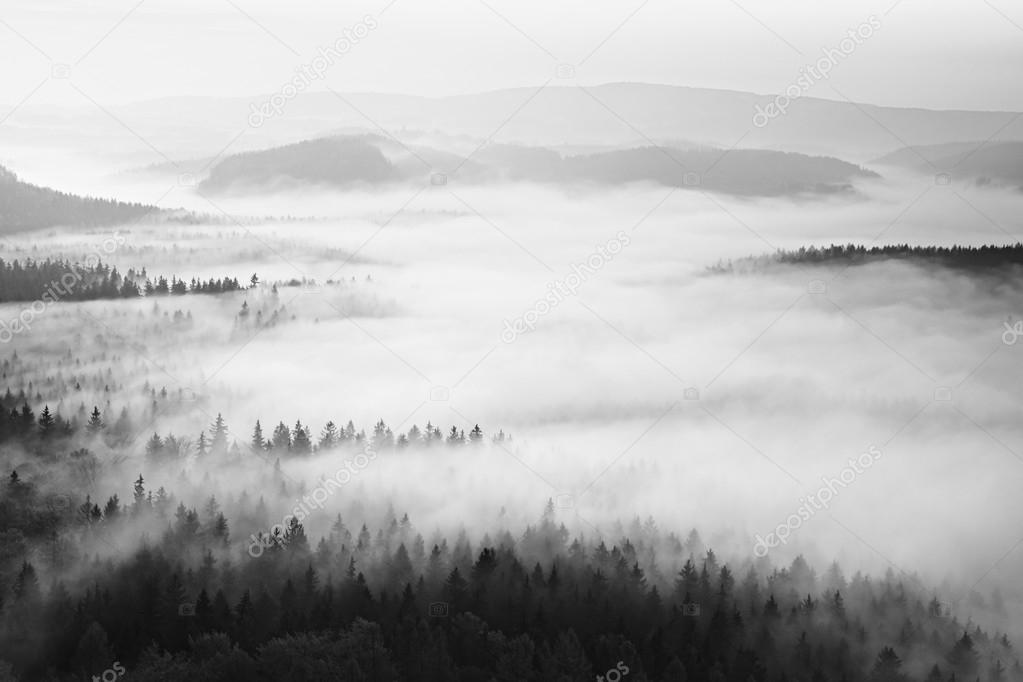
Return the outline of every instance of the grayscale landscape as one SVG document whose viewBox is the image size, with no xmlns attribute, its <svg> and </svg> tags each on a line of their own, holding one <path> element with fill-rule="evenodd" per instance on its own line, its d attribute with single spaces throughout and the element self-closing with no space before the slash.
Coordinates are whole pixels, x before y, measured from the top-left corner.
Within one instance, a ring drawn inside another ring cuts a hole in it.
<svg viewBox="0 0 1023 682">
<path fill-rule="evenodd" d="M 755 682 L 1023 682 L 1023 420 L 1023 80 L 1023 11 L 1005 0 L 897 0 L 851 7 L 835 2 L 632 3 L 382 2 L 273 4 L 263 0 L 11 3 L 0 14 L 0 680 L 587 680 Z"/>
</svg>

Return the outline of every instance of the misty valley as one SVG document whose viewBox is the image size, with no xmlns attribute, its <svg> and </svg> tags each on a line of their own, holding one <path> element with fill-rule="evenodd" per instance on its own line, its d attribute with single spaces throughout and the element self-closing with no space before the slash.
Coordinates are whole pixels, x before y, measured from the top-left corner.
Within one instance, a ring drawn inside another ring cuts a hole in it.
<svg viewBox="0 0 1023 682">
<path fill-rule="evenodd" d="M 1023 529 L 1023 381 L 1023 118 L 1013 112 L 868 105 L 849 100 L 732 90 L 617 82 L 586 85 L 560 60 L 545 85 L 430 97 L 298 87 L 259 97 L 167 94 L 81 107 L 22 102 L 0 117 L 0 681 L 215 680 L 741 682 L 1023 682 Z M 389 28 L 384 9 L 317 54 L 346 70 Z M 76 64 L 54 64 L 49 80 L 88 90 Z M 283 47 L 287 40 L 246 14 L 251 30 Z M 322 71 L 313 60 L 283 87 Z M 166 9 L 168 27 L 195 8 Z"/>
</svg>

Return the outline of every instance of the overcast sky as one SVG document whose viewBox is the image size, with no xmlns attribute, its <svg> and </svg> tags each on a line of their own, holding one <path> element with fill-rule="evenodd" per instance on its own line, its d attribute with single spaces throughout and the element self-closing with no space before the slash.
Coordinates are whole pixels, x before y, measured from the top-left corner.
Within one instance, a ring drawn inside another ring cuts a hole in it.
<svg viewBox="0 0 1023 682">
<path fill-rule="evenodd" d="M 107 104 L 172 95 L 250 95 L 276 91 L 298 68 L 310 63 L 319 46 L 331 44 L 370 15 L 377 25 L 328 71 L 325 81 L 334 89 L 438 95 L 541 84 L 554 77 L 558 63 L 573 64 L 578 84 L 635 81 L 771 92 L 781 91 L 827 48 L 837 48 L 848 31 L 876 17 L 881 26 L 834 69 L 828 82 L 816 84 L 809 95 L 840 100 L 833 87 L 851 99 L 878 104 L 940 108 L 1023 110 L 1023 8 L 1018 0 L 909 0 L 854 3 L 834 0 L 558 0 L 413 0 L 338 2 L 295 0 L 4 0 L 0 7 L 0 100 L 8 110 L 19 102 L 84 104 L 86 96 Z M 70 79 L 53 79 L 53 63 L 70 65 Z"/>
</svg>

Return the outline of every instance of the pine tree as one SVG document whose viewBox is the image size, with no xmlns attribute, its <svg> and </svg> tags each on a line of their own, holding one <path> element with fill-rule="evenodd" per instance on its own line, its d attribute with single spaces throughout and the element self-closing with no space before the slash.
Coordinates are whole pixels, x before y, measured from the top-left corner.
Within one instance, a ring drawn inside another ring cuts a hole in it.
<svg viewBox="0 0 1023 682">
<path fill-rule="evenodd" d="M 105 427 L 98 407 L 94 405 L 87 427 L 88 432 L 92 435 L 96 435 Z"/>
<path fill-rule="evenodd" d="M 12 590 L 17 601 L 32 601 L 39 597 L 40 591 L 35 569 L 31 563 L 24 561 L 22 567 L 15 580 Z"/>
<path fill-rule="evenodd" d="M 336 446 L 340 440 L 340 435 L 337 427 L 333 421 L 328 421 L 321 433 L 319 441 L 319 448 L 323 450 L 327 450 Z"/>
<path fill-rule="evenodd" d="M 901 682 L 905 680 L 905 676 L 901 672 L 902 662 L 894 650 L 890 647 L 885 646 L 878 655 L 869 677 L 870 682 Z"/>
<path fill-rule="evenodd" d="M 152 463 L 156 463 L 163 457 L 164 443 L 158 434 L 154 432 L 153 436 L 147 441 L 145 453 L 147 461 Z"/>
<path fill-rule="evenodd" d="M 311 442 L 307 428 L 303 426 L 299 419 L 295 425 L 292 437 L 292 451 L 299 455 L 305 455 L 310 453 L 312 449 Z"/>
<path fill-rule="evenodd" d="M 291 550 L 302 552 L 307 551 L 309 547 L 307 538 L 302 524 L 294 517 L 292 517 L 284 534 L 285 545 Z"/>
<path fill-rule="evenodd" d="M 272 440 L 273 449 L 280 451 L 290 451 L 292 443 L 291 438 L 291 431 L 283 422 L 279 422 L 278 426 L 274 430 Z"/>
<path fill-rule="evenodd" d="M 213 529 L 213 536 L 221 539 L 224 545 L 227 546 L 229 539 L 229 528 L 227 519 L 223 513 L 219 513 L 216 518 Z"/>
<path fill-rule="evenodd" d="M 218 413 L 214 422 L 210 427 L 211 433 L 210 450 L 210 454 L 214 456 L 223 456 L 227 450 L 227 436 L 228 430 L 222 415 Z"/>
<path fill-rule="evenodd" d="M 965 631 L 963 636 L 958 640 L 948 655 L 947 659 L 954 671 L 965 678 L 971 677 L 976 671 L 978 662 L 977 659 L 977 653 L 972 637 Z"/>
<path fill-rule="evenodd" d="M 468 583 L 462 576 L 457 566 L 451 572 L 446 579 L 443 587 L 442 594 L 445 600 L 449 604 L 451 611 L 456 611 L 464 609 L 466 596 L 468 589 Z"/>
<path fill-rule="evenodd" d="M 104 518 L 108 520 L 115 520 L 119 515 L 121 510 L 118 495 L 114 494 L 108 500 L 104 508 L 103 513 Z"/>
<path fill-rule="evenodd" d="M 144 509 L 144 505 L 146 505 L 146 494 L 144 484 L 144 480 L 142 475 L 140 472 L 138 479 L 134 482 L 133 489 L 133 498 L 132 515 L 135 516 L 139 515 Z"/>
<path fill-rule="evenodd" d="M 47 404 L 38 419 L 39 434 L 42 439 L 48 439 L 54 434 L 55 428 L 55 421 L 49 409 Z"/>
<path fill-rule="evenodd" d="M 253 432 L 250 444 L 252 450 L 258 453 L 265 450 L 266 444 L 261 425 L 259 420 L 257 420 Z"/>
</svg>

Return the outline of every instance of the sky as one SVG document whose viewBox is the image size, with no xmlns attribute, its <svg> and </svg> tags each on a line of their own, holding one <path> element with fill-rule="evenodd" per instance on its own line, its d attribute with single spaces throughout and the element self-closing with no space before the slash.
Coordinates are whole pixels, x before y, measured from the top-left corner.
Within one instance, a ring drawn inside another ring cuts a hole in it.
<svg viewBox="0 0 1023 682">
<path fill-rule="evenodd" d="M 245 0 L 4 0 L 0 7 L 0 122 L 15 106 L 96 106 L 178 95 L 246 96 L 276 91 L 324 47 L 357 30 L 363 34 L 315 86 L 345 91 L 396 92 L 434 96 L 538 85 L 560 76 L 584 86 L 621 80 L 774 93 L 782 91 L 827 49 L 838 49 L 849 31 L 873 23 L 869 38 L 859 41 L 825 82 L 816 83 L 809 95 L 895 106 L 987 110 L 1023 110 L 1023 82 L 1016 67 L 1023 64 L 1023 6 L 1006 0 L 884 0 L 852 3 L 829 0 L 561 0 L 557 3 L 535 0 L 383 0 L 346 2 Z"/>
</svg>

